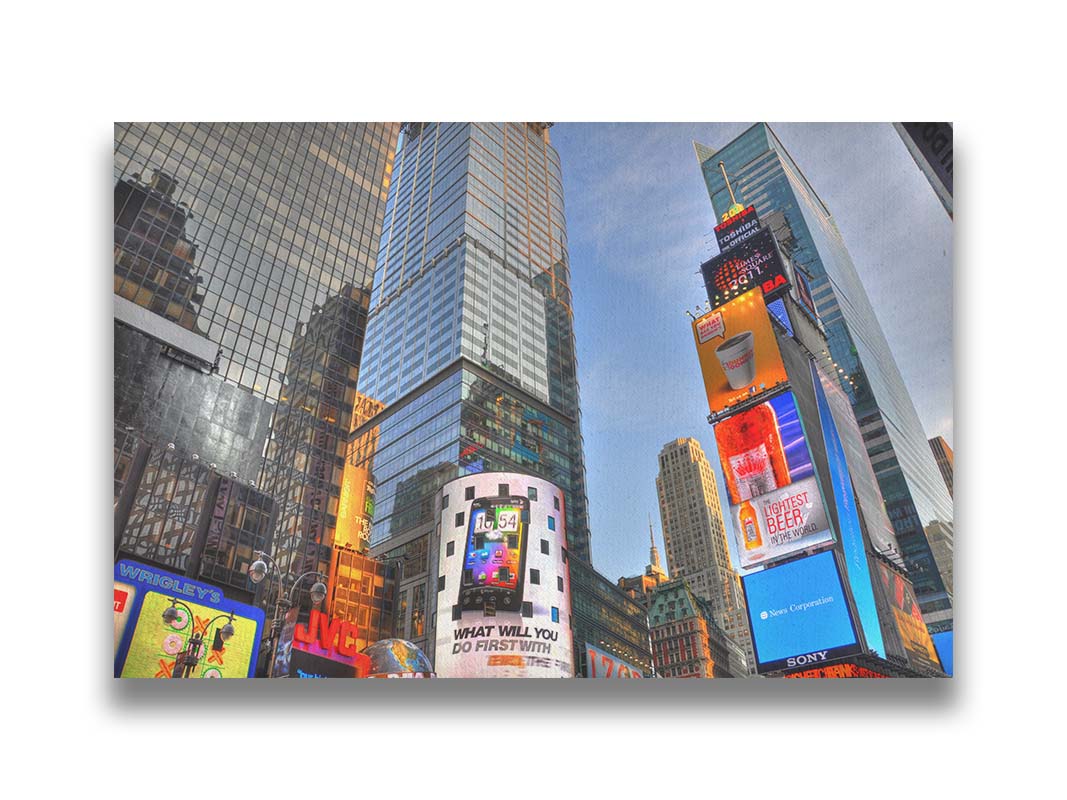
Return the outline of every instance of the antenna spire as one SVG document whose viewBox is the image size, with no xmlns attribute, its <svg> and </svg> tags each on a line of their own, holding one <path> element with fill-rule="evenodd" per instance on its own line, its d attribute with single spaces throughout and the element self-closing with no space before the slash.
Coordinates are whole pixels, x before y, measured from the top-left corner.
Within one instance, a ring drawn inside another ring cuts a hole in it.
<svg viewBox="0 0 1067 800">
<path fill-rule="evenodd" d="M 736 198 L 725 169 L 724 161 L 721 160 L 717 163 L 722 174 L 731 199 L 731 205 L 725 214 L 724 213 L 721 218 L 723 222 L 727 219 L 744 210 L 744 207 L 738 202 Z"/>
</svg>

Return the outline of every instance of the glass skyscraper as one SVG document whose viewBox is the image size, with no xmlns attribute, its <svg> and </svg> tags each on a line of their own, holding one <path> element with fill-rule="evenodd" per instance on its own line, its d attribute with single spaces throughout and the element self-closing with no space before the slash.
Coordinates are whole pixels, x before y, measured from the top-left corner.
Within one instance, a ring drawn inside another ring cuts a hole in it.
<svg viewBox="0 0 1067 800">
<path fill-rule="evenodd" d="M 903 557 L 931 632 L 951 629 L 952 610 L 951 578 L 939 564 L 928 537 L 931 531 L 951 543 L 953 512 L 952 503 L 927 442 L 927 438 L 855 267 L 828 208 L 823 203 L 770 127 L 760 122 L 717 151 L 697 143 L 696 150 L 715 213 L 721 216 L 732 203 L 718 163 L 722 161 L 740 203 L 754 205 L 762 220 L 780 211 L 786 223 L 774 233 L 795 267 L 808 275 L 812 295 L 829 342 L 829 350 L 842 388 L 851 403 Z"/>
<path fill-rule="evenodd" d="M 426 498 L 447 478 L 478 471 L 515 470 L 543 476 L 565 490 L 568 544 L 573 555 L 589 560 L 589 534 L 560 163 L 544 123 L 416 123 L 405 127 L 389 194 L 370 307 L 359 391 L 385 404 L 374 463 L 377 509 L 372 541 L 375 545 L 417 524 L 427 511 Z"/>
<path fill-rule="evenodd" d="M 243 575 L 255 548 L 270 546 L 282 568 L 328 570 L 347 440 L 352 424 L 364 325 L 399 129 L 398 123 L 117 123 L 114 142 L 115 444 L 115 492 L 118 499 L 143 440 L 168 449 L 170 460 L 193 459 L 202 467 L 229 474 L 270 497 L 271 518 L 228 552 L 227 574 Z M 165 533 L 163 523 L 140 526 L 124 547 L 134 553 L 164 552 L 153 543 Z M 179 497 L 189 479 L 179 476 L 157 490 L 161 498 Z"/>
<path fill-rule="evenodd" d="M 370 304 L 358 391 L 385 404 L 386 409 L 352 433 L 352 464 L 372 464 L 377 504 L 371 539 L 372 554 L 397 564 L 400 572 L 398 634 L 432 650 L 437 585 L 434 513 L 440 486 L 455 477 L 476 472 L 511 471 L 543 477 L 563 489 L 568 547 L 572 557 L 590 560 L 589 530 L 560 159 L 549 141 L 549 123 L 408 123 L 403 129 L 387 203 Z M 375 431 L 373 452 L 358 450 L 370 430 Z"/>
</svg>

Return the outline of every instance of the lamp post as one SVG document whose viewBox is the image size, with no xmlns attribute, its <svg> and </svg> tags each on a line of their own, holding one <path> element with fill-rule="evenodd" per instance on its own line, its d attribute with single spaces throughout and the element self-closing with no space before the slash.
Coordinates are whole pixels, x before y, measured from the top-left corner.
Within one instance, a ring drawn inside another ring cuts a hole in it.
<svg viewBox="0 0 1067 800">
<path fill-rule="evenodd" d="M 276 561 L 263 551 L 255 551 L 256 560 L 249 567 L 248 575 L 254 584 L 258 584 L 266 577 L 269 570 L 267 562 L 271 565 L 278 580 L 278 590 L 272 623 L 268 638 L 267 652 L 269 656 L 268 676 L 273 670 L 275 642 L 281 627 L 282 611 L 290 609 L 294 604 L 293 596 L 299 585 L 306 577 L 314 575 L 319 579 L 310 588 L 310 595 L 313 605 L 318 605 L 326 598 L 327 588 L 323 581 L 327 578 L 324 574 L 316 570 L 305 572 L 294 580 L 288 594 L 284 595 L 284 582 L 292 574 L 288 571 L 283 578 L 280 568 Z"/>
<path fill-rule="evenodd" d="M 171 677 L 178 679 L 190 678 L 193 670 L 199 663 L 204 642 L 202 634 L 195 630 L 195 623 L 194 630 L 187 644 L 186 648 L 177 654 Z M 209 630 L 214 623 L 225 617 L 228 621 L 217 633 L 218 640 L 223 643 L 230 640 L 235 632 L 233 624 L 234 615 L 230 613 L 223 613 L 212 618 L 203 629 L 205 633 Z M 170 625 L 178 618 L 178 611 L 177 606 L 181 606 L 186 612 L 191 623 L 195 619 L 192 609 L 186 604 L 176 598 L 169 598 L 171 604 L 161 615 L 164 623 Z"/>
</svg>

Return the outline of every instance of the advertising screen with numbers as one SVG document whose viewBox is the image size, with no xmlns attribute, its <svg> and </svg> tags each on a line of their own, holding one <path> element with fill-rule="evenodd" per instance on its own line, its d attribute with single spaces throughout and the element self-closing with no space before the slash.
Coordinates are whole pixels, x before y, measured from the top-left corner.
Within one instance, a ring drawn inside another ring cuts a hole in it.
<svg viewBox="0 0 1067 800">
<path fill-rule="evenodd" d="M 644 677 L 642 671 L 636 667 L 624 661 L 619 657 L 611 654 L 589 643 L 585 643 L 585 652 L 588 677 L 596 679 L 607 679 L 616 678 L 627 679 Z"/>
<path fill-rule="evenodd" d="M 437 629 L 434 665 L 438 677 L 508 678 L 519 677 L 572 677 L 575 671 L 571 623 L 570 577 L 567 561 L 563 494 L 554 484 L 531 476 L 512 473 L 479 473 L 447 482 L 440 496 L 440 545 L 437 590 Z"/>
</svg>

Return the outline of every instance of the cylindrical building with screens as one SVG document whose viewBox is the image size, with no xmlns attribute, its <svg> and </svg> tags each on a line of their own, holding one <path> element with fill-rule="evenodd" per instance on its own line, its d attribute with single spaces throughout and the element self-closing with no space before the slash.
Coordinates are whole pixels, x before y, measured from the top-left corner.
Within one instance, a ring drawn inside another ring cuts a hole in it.
<svg viewBox="0 0 1067 800">
<path fill-rule="evenodd" d="M 571 606 L 563 492 L 552 483 L 529 475 L 497 472 L 468 475 L 445 484 L 440 499 L 439 536 L 440 543 L 435 668 L 438 678 L 528 678 L 573 676 L 573 639 L 570 620 Z"/>
</svg>

